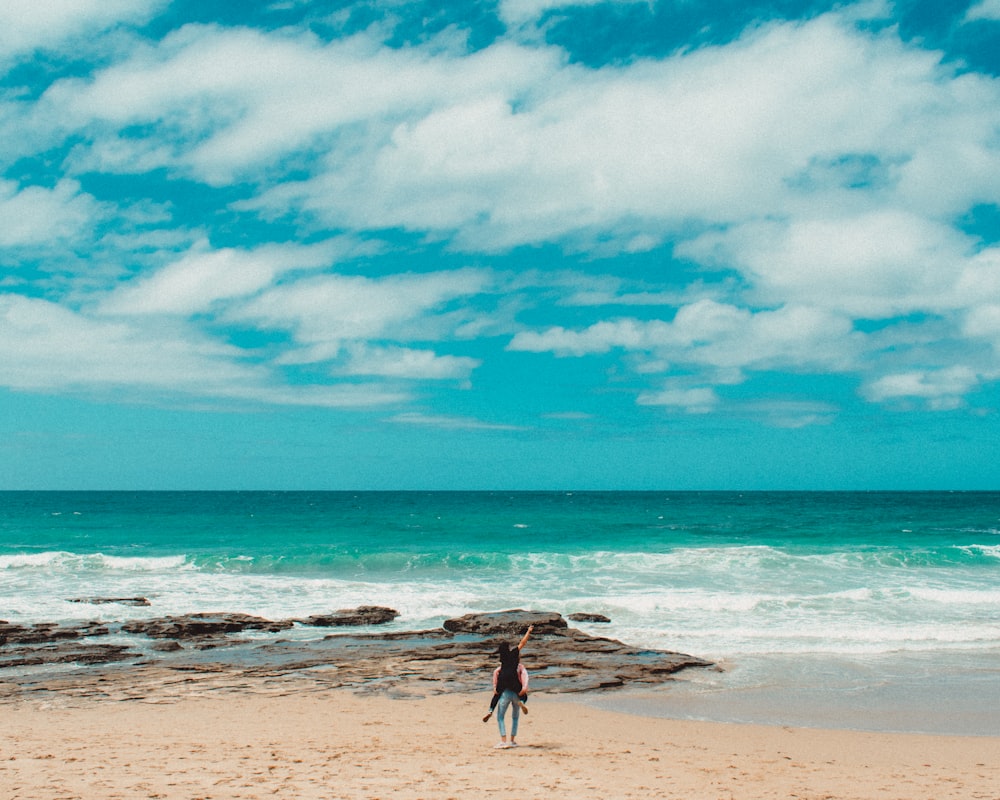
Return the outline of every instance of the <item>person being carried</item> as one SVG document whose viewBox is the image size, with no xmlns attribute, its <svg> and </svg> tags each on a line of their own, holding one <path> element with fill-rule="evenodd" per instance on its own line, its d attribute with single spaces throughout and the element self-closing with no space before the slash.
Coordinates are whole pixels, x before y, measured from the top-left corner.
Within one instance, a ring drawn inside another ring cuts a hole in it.
<svg viewBox="0 0 1000 800">
<path fill-rule="evenodd" d="M 494 692 L 491 701 L 488 713 L 483 717 L 483 722 L 488 721 L 499 704 L 498 724 L 501 740 L 496 747 L 517 747 L 516 738 L 520 711 L 528 713 L 527 703 L 529 679 L 527 671 L 520 662 L 520 652 L 527 642 L 534 626 L 530 625 L 516 648 L 512 650 L 505 641 L 499 644 L 500 666 L 494 670 L 492 678 Z M 507 743 L 505 719 L 506 709 L 513 704 L 510 744 Z"/>
</svg>

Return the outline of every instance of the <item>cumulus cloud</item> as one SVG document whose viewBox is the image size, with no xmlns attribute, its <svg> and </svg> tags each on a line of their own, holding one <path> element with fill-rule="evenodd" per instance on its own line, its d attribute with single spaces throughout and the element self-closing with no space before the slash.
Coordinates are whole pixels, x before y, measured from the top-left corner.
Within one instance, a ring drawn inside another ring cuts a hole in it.
<svg viewBox="0 0 1000 800">
<path fill-rule="evenodd" d="M 514 336 L 508 346 L 511 351 L 550 352 L 567 357 L 607 352 L 613 348 L 649 352 L 675 363 L 692 364 L 714 369 L 765 369 L 793 367 L 835 371 L 848 369 L 863 348 L 862 336 L 853 330 L 849 319 L 816 308 L 791 306 L 769 311 L 756 312 L 710 300 L 702 300 L 678 309 L 672 321 L 623 319 L 597 323 L 579 331 L 556 327 L 541 331 L 521 331 Z"/>
<path fill-rule="evenodd" d="M 401 347 L 374 347 L 362 344 L 352 347 L 348 364 L 340 370 L 343 374 L 375 376 L 395 378 L 435 380 L 467 378 L 470 372 L 481 364 L 480 360 L 468 357 L 438 355 L 430 350 Z"/>
<path fill-rule="evenodd" d="M 469 269 L 425 274 L 403 274 L 374 279 L 359 276 L 323 275 L 273 287 L 228 313 L 229 320 L 250 323 L 265 329 L 290 331 L 302 348 L 284 357 L 285 363 L 308 363 L 336 358 L 344 344 L 360 340 L 385 339 L 436 339 L 452 332 L 456 326 L 468 320 L 471 312 L 446 308 L 453 301 L 478 294 L 490 285 L 490 276 L 485 271 Z"/>
<path fill-rule="evenodd" d="M 668 323 L 661 321 L 648 322 L 632 319 L 622 319 L 596 323 L 582 330 L 570 330 L 558 325 L 542 331 L 521 331 L 514 336 L 508 345 L 508 350 L 528 352 L 552 352 L 560 356 L 578 356 L 605 353 L 614 348 L 651 350 L 671 339 L 671 329 Z"/>
<path fill-rule="evenodd" d="M 226 248 L 214 250 L 203 239 L 180 258 L 151 274 L 137 277 L 123 283 L 100 302 L 100 311 L 109 314 L 172 314 L 186 316 L 209 311 L 217 302 L 253 295 L 271 285 L 283 273 L 294 269 L 309 270 L 330 265 L 339 248 L 334 241 L 310 246 L 286 245 L 265 245 L 249 250 Z"/>
<path fill-rule="evenodd" d="M 264 376 L 258 368 L 240 363 L 240 355 L 235 348 L 173 329 L 138 328 L 124 323 L 92 319 L 52 302 L 13 295 L 0 296 L 0 319 L 3 323 L 4 336 L 0 338 L 0 357 L 2 380 L 5 385 L 18 390 L 44 390 L 64 388 L 119 387 L 155 388 L 214 395 L 247 382 L 260 384 Z"/>
<path fill-rule="evenodd" d="M 996 348 L 1000 350 L 1000 304 L 993 302 L 986 302 L 969 311 L 964 321 L 963 333 L 967 336 L 973 338 L 984 338 L 992 341 Z"/>
<path fill-rule="evenodd" d="M 390 226 L 453 232 L 466 249 L 492 249 L 600 232 L 617 236 L 623 250 L 641 234 L 649 245 L 691 218 L 720 223 L 842 210 L 899 206 L 899 214 L 956 214 L 992 195 L 1000 169 L 994 134 L 998 91 L 993 82 L 971 74 L 958 79 L 939 64 L 935 54 L 904 47 L 893 33 L 860 32 L 834 13 L 808 22 L 774 24 L 752 31 L 733 44 L 628 65 L 590 70 L 539 55 L 546 50 L 505 44 L 490 55 L 497 68 L 513 76 L 506 86 L 482 83 L 477 91 L 436 103 L 387 129 L 370 128 L 369 147 L 347 159 L 331 150 L 327 173 L 259 197 L 258 207 L 275 211 L 296 203 L 333 224 Z M 515 66 L 529 60 L 534 66 L 529 76 Z"/>
<path fill-rule="evenodd" d="M 0 247 L 47 248 L 92 238 L 90 252 L 109 253 L 130 234 L 84 186 L 96 175 L 133 175 L 167 183 L 178 178 L 228 197 L 225 214 L 272 223 L 243 237 L 177 230 L 166 202 L 147 221 L 144 270 L 119 253 L 116 272 L 130 276 L 109 292 L 93 291 L 81 280 L 65 309 L 7 296 L 5 314 L 22 329 L 29 319 L 48 320 L 43 342 L 87 364 L 75 340 L 90 342 L 97 375 L 126 375 L 98 357 L 102 336 L 138 362 L 161 335 L 175 374 L 214 375 L 262 391 L 279 371 L 321 363 L 334 382 L 346 378 L 467 381 L 483 360 L 429 344 L 516 330 L 506 350 L 577 357 L 620 352 L 643 380 L 678 367 L 695 376 L 690 384 L 665 383 L 638 394 L 639 403 L 703 412 L 724 405 L 714 387 L 756 371 L 855 372 L 873 403 L 914 397 L 943 408 L 991 377 L 980 365 L 951 373 L 963 344 L 1000 348 L 998 249 L 955 223 L 977 206 L 995 207 L 1000 179 L 1000 86 L 992 77 L 958 69 L 939 54 L 902 40 L 895 26 L 856 24 L 886 11 L 878 4 L 858 4 L 805 20 L 762 22 L 729 43 L 590 68 L 555 46 L 514 34 L 473 52 L 449 34 L 417 45 L 388 46 L 379 27 L 327 42 L 306 27 L 272 30 L 212 24 L 183 24 L 158 41 L 133 38 L 88 72 L 55 80 L 39 98 L 6 94 L 0 112 L 9 164 L 30 151 L 36 162 L 62 158 L 63 177 L 38 186 L 0 180 Z M 509 283 L 503 325 L 482 308 L 500 293 L 495 272 L 477 268 L 411 272 L 404 254 L 371 270 L 357 259 L 364 239 L 409 235 L 408 241 L 466 253 L 473 264 L 527 245 L 553 245 L 599 257 L 671 250 L 641 287 L 577 276 Z M 30 4 L 18 1 L 0 11 L 0 41 L 14 55 L 145 19 L 162 4 L 120 1 Z M 208 337 L 206 319 L 216 328 L 252 329 L 274 342 L 269 368 L 247 365 L 244 352 Z M 498 12 L 514 27 L 570 5 L 556 0 L 502 0 Z M 333 384 L 325 403 L 403 395 Z M 785 406 L 786 420 L 825 420 L 824 409 Z M 683 286 L 670 274 L 679 262 L 707 276 Z M 264 243 L 277 230 L 301 233 L 310 244 Z M 45 382 L 9 349 L 23 385 Z M 995 2 L 973 5 L 968 18 L 992 19 Z M 886 324 L 878 336 L 862 332 L 873 319 Z M 154 376 L 138 369 L 135 382 L 150 386 Z M 298 393 L 318 403 L 323 388 Z M 945 335 L 936 348 L 918 340 Z"/>
<path fill-rule="evenodd" d="M 16 182 L 0 179 L 0 247 L 43 246 L 62 241 L 72 240 L 89 231 L 104 214 L 100 204 L 90 195 L 82 191 L 78 182 L 68 179 L 61 180 L 52 188 L 37 186 L 19 186 Z"/>
<path fill-rule="evenodd" d="M 751 222 L 722 231 L 709 233 L 678 246 L 678 253 L 707 264 L 738 269 L 751 281 L 761 302 L 791 302 L 808 303 L 863 318 L 884 318 L 920 311 L 935 312 L 960 306 L 969 301 L 959 287 L 973 256 L 973 240 L 945 223 L 891 210 L 878 210 L 863 214 L 829 218 L 794 218 L 786 222 Z M 979 267 L 981 273 L 990 267 Z"/>
<path fill-rule="evenodd" d="M 267 367 L 250 363 L 245 352 L 197 333 L 187 326 L 141 326 L 126 322 L 90 318 L 49 301 L 0 294 L 0 323 L 5 334 L 0 339 L 0 384 L 19 391 L 73 391 L 102 394 L 125 391 L 137 397 L 168 398 L 201 398 L 271 404 L 353 408 L 398 404 L 410 399 L 409 393 L 381 386 L 357 384 L 284 386 Z"/>
<path fill-rule="evenodd" d="M 981 250 L 963 262 L 961 272 L 958 278 L 954 294 L 956 298 L 956 306 L 971 308 L 1000 296 L 1000 247 L 993 246 Z"/>
<path fill-rule="evenodd" d="M 972 4 L 967 11 L 965 18 L 968 21 L 984 20 L 995 21 L 1000 21 L 1000 0 L 979 0 L 979 2 Z"/>
<path fill-rule="evenodd" d="M 255 30 L 189 25 L 90 78 L 68 78 L 53 85 L 44 95 L 39 113 L 59 124 L 89 131 L 93 143 L 75 154 L 77 168 L 138 173 L 165 166 L 211 184 L 222 184 L 239 176 L 255 175 L 293 153 L 304 149 L 339 170 L 344 158 L 371 160 L 370 140 L 385 140 L 394 126 L 409 118 L 420 118 L 431 110 L 499 91 L 506 95 L 531 83 L 533 73 L 555 59 L 554 53 L 520 50 L 504 43 L 474 55 L 384 47 L 371 33 L 323 44 L 310 35 L 270 34 Z M 129 135 L 129 129 L 156 124 L 155 135 Z"/>
<path fill-rule="evenodd" d="M 143 22 L 167 4 L 167 0 L 6 0 L 0 6 L 0 68 L 7 66 L 16 57 L 62 45 L 66 40 L 90 37 L 122 24 Z"/>
<path fill-rule="evenodd" d="M 865 395 L 875 402 L 884 402 L 905 399 L 918 399 L 926 401 L 929 407 L 935 410 L 951 410 L 964 404 L 964 396 L 979 385 L 981 377 L 976 371 L 966 366 L 957 365 L 949 368 L 933 370 L 918 370 L 887 375 L 873 382 L 865 388 Z"/>
<path fill-rule="evenodd" d="M 190 25 L 89 78 L 60 80 L 42 98 L 54 124 L 85 132 L 90 142 L 73 156 L 76 169 L 139 172 L 164 167 L 216 185 L 241 177 L 266 178 L 286 164 L 297 169 L 307 153 L 315 175 L 266 187 L 241 207 L 273 217 L 304 211 L 329 226 L 447 232 L 461 248 L 480 250 L 577 237 L 615 237 L 621 250 L 650 248 L 688 219 L 727 223 L 840 206 L 843 210 L 897 204 L 901 213 L 956 213 L 992 194 L 1000 169 L 994 134 L 1000 92 L 993 82 L 972 74 L 957 79 L 929 52 L 905 47 L 891 30 L 880 33 L 856 29 L 852 15 L 831 13 L 810 21 L 775 23 L 750 30 L 733 44 L 593 70 L 572 64 L 558 48 L 502 41 L 474 53 L 432 48 L 386 48 L 372 32 L 327 44 L 294 30 L 275 33 Z"/>
</svg>

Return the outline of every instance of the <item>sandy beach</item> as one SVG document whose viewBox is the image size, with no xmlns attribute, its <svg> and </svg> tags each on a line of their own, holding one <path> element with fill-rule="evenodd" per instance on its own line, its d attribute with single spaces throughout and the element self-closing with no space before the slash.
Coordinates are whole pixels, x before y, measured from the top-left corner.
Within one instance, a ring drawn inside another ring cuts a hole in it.
<svg viewBox="0 0 1000 800">
<path fill-rule="evenodd" d="M 148 798 L 399 798 L 403 800 L 506 796 L 522 798 L 716 798 L 730 800 L 773 798 L 926 800 L 1000 798 L 998 739 L 853 732 L 666 720 L 597 710 L 568 699 L 535 695 L 520 729 L 517 749 L 496 750 L 497 725 L 480 721 L 489 695 L 456 694 L 407 699 L 292 686 L 263 692 L 199 686 L 189 693 L 149 694 L 142 700 L 48 697 L 7 701 L 2 708 L 0 796 L 13 800 Z"/>
</svg>

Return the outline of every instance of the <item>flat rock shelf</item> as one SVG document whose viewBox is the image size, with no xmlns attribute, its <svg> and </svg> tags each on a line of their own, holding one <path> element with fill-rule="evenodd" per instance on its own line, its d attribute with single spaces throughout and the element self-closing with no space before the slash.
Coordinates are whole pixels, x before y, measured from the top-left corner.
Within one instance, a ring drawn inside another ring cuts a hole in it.
<svg viewBox="0 0 1000 800">
<path fill-rule="evenodd" d="M 523 655 L 534 693 L 589 692 L 666 683 L 686 668 L 714 668 L 715 664 L 687 654 L 639 648 L 571 628 L 559 613 L 519 610 L 474 614 L 444 621 L 441 628 L 413 631 L 371 631 L 397 617 L 397 611 L 379 606 L 364 606 L 301 619 L 274 621 L 239 613 L 200 614 L 129 621 L 115 625 L 93 622 L 77 626 L 46 624 L 20 626 L 0 621 L 0 698 L 9 702 L 24 699 L 103 697 L 162 702 L 197 691 L 244 691 L 279 692 L 340 688 L 406 697 L 487 690 L 501 640 L 514 645 L 530 624 L 535 628 Z M 315 639 L 282 638 L 281 633 L 303 626 L 343 629 Z"/>
</svg>

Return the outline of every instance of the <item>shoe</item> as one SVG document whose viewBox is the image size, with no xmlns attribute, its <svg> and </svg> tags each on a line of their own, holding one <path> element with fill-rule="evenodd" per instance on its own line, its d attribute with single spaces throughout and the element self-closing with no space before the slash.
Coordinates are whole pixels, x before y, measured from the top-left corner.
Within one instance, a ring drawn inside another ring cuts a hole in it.
<svg viewBox="0 0 1000 800">
<path fill-rule="evenodd" d="M 491 717 L 493 712 L 489 712 L 481 719 L 484 723 L 488 721 Z"/>
<path fill-rule="evenodd" d="M 525 714 L 528 714 L 528 708 L 525 703 L 519 701 L 519 704 L 521 712 Z"/>
<path fill-rule="evenodd" d="M 494 745 L 494 749 L 508 749 L 512 746 L 506 742 L 501 741 Z"/>
<path fill-rule="evenodd" d="M 519 747 L 518 743 L 516 742 L 511 742 L 509 745 L 510 748 L 515 748 Z"/>
</svg>

